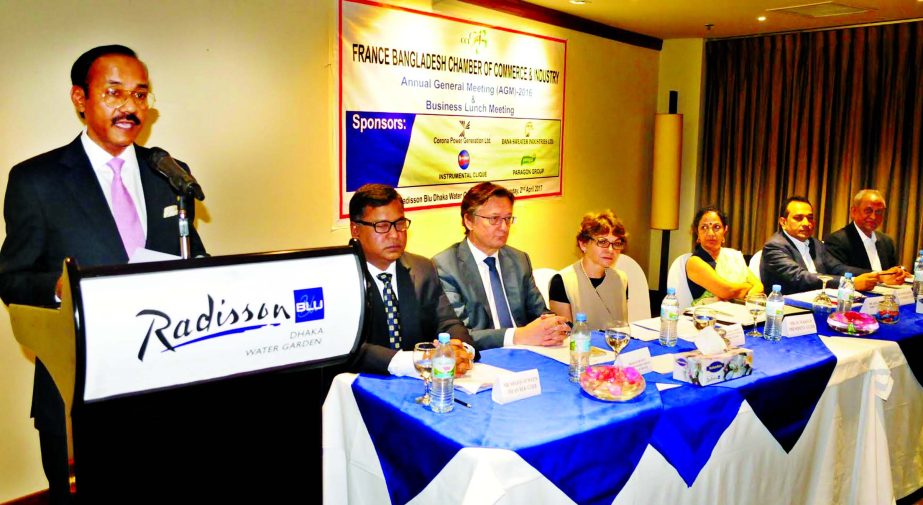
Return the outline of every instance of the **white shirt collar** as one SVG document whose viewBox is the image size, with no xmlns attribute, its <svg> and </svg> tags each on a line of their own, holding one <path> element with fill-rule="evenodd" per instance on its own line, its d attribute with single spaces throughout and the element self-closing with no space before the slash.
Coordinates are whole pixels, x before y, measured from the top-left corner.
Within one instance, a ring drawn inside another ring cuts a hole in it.
<svg viewBox="0 0 923 505">
<path fill-rule="evenodd" d="M 134 144 L 129 145 L 117 156 L 113 156 L 105 150 L 89 137 L 86 128 L 80 136 L 83 147 L 87 155 L 94 170 L 99 170 L 101 166 L 106 168 L 106 170 L 111 171 L 107 166 L 108 161 L 115 157 L 125 160 L 126 163 L 137 165 L 137 159 Z"/>
<path fill-rule="evenodd" d="M 864 244 L 865 243 L 870 243 L 874 244 L 877 240 L 877 236 L 874 230 L 869 238 L 864 231 L 861 230 L 855 222 L 852 222 Z"/>
<path fill-rule="evenodd" d="M 787 233 L 787 231 L 783 229 L 783 233 L 800 249 L 807 250 L 809 251 L 809 241 L 803 241 L 796 238 Z"/>
<path fill-rule="evenodd" d="M 380 269 L 368 262 L 367 263 L 367 267 L 369 272 L 376 281 L 382 282 L 378 280 L 378 275 L 381 273 L 387 273 L 391 274 L 392 278 L 392 285 L 395 286 L 396 291 L 396 261 L 390 263 L 388 267 L 384 270 Z"/>
<path fill-rule="evenodd" d="M 478 266 L 486 266 L 484 260 L 488 257 L 493 257 L 497 259 L 497 263 L 499 264 L 499 259 L 498 255 L 499 251 L 496 252 L 491 255 L 487 255 L 471 242 L 470 238 L 466 238 L 466 242 Z"/>
</svg>

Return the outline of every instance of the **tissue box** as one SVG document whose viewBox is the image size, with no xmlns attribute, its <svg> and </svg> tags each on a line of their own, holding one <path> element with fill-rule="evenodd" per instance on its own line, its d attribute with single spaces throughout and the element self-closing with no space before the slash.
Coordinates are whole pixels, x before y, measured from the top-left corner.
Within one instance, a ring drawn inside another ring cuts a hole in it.
<svg viewBox="0 0 923 505">
<path fill-rule="evenodd" d="M 749 375 L 753 372 L 752 363 L 753 350 L 738 347 L 719 354 L 704 355 L 699 351 L 681 353 L 676 356 L 672 379 L 703 386 Z"/>
</svg>

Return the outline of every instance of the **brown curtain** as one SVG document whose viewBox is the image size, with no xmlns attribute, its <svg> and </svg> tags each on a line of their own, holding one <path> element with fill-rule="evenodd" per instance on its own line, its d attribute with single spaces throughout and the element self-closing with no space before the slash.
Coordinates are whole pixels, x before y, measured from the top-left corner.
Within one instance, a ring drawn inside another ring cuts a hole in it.
<svg viewBox="0 0 923 505">
<path fill-rule="evenodd" d="M 882 230 L 896 240 L 900 261 L 911 269 L 917 252 L 923 245 L 923 159 L 920 152 L 923 139 L 923 22 L 917 22 L 707 42 L 702 162 L 698 183 L 700 205 L 715 204 L 728 212 L 731 224 L 728 245 L 752 255 L 778 228 L 778 209 L 786 197 L 799 194 L 814 202 L 818 239 L 848 223 L 851 198 L 861 188 L 878 188 L 887 198 L 888 209 Z"/>
</svg>

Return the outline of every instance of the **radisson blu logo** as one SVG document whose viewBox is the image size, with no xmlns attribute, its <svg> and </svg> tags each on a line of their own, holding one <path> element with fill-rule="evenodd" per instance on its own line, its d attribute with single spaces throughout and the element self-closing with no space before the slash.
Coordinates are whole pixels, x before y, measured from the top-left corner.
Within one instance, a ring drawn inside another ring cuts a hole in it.
<svg viewBox="0 0 923 505">
<path fill-rule="evenodd" d="M 311 288 L 298 290 L 293 291 L 295 304 L 295 322 L 298 323 L 309 321 L 320 320 L 324 318 L 324 299 L 322 287 Z"/>
<path fill-rule="evenodd" d="M 458 166 L 463 170 L 468 169 L 470 162 L 470 156 L 468 150 L 461 150 L 458 155 Z"/>
</svg>

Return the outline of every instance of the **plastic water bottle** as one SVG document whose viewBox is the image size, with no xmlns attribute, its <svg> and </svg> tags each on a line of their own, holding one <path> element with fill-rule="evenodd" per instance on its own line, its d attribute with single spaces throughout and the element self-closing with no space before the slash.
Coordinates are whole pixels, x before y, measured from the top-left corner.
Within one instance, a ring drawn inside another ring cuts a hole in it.
<svg viewBox="0 0 923 505">
<path fill-rule="evenodd" d="M 575 319 L 576 321 L 571 332 L 570 341 L 570 353 L 569 378 L 571 382 L 579 382 L 580 377 L 589 364 L 589 360 L 591 345 L 591 335 L 588 327 L 586 314 L 578 312 Z"/>
<path fill-rule="evenodd" d="M 777 284 L 773 284 L 771 293 L 767 299 L 765 312 L 766 318 L 764 329 L 764 338 L 771 341 L 779 341 L 781 338 L 784 309 L 784 298 L 781 293 L 781 286 Z"/>
<path fill-rule="evenodd" d="M 912 287 L 915 299 L 923 296 L 923 250 L 920 250 L 914 265 L 914 279 Z"/>
<path fill-rule="evenodd" d="M 679 306 L 678 301 L 675 295 L 675 288 L 668 287 L 666 296 L 661 304 L 660 317 L 660 331 L 659 342 L 662 346 L 671 347 L 675 346 L 677 341 L 677 327 L 679 316 Z"/>
<path fill-rule="evenodd" d="M 852 301 L 855 290 L 852 273 L 848 272 L 841 277 L 837 295 L 837 305 L 836 312 L 839 313 L 851 311 L 852 305 Z"/>
<path fill-rule="evenodd" d="M 431 399 L 430 404 L 432 412 L 445 413 L 454 409 L 454 381 L 456 361 L 454 349 L 449 343 L 450 337 L 448 333 L 440 333 L 438 337 L 439 345 L 434 352 L 432 360 L 432 368 Z"/>
</svg>

